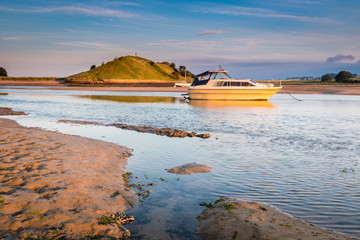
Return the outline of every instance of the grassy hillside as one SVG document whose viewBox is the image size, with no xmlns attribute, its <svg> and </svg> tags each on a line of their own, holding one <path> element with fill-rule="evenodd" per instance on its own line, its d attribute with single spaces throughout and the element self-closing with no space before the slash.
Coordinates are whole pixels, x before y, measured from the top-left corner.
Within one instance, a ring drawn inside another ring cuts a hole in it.
<svg viewBox="0 0 360 240">
<path fill-rule="evenodd" d="M 155 63 L 152 61 L 144 58 L 132 56 L 126 56 L 118 58 L 103 65 L 91 70 L 70 76 L 67 78 L 74 81 L 79 80 L 90 80 L 123 79 L 132 80 L 130 79 L 143 80 L 155 80 L 170 81 L 174 81 L 175 79 L 172 74 L 175 71 L 169 65 L 161 63 Z"/>
</svg>

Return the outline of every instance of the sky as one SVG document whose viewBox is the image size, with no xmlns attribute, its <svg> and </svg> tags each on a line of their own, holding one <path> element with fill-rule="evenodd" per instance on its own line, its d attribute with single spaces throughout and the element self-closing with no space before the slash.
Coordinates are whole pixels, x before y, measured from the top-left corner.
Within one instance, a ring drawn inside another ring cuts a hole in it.
<svg viewBox="0 0 360 240">
<path fill-rule="evenodd" d="M 92 65 L 98 66 L 120 56 L 135 55 L 159 62 L 174 62 L 176 66 L 185 65 L 194 75 L 209 70 L 215 70 L 220 65 L 236 78 L 273 79 L 302 76 L 319 77 L 327 73 L 337 73 L 343 70 L 360 74 L 360 0 L 354 0 L 228 0 L 222 1 L 206 0 L 202 1 L 174 0 L 137 0 L 133 1 L 109 0 L 79 0 L 75 1 L 63 0 L 0 0 L 0 67 L 4 67 L 10 76 L 63 77 L 89 70 Z"/>
</svg>

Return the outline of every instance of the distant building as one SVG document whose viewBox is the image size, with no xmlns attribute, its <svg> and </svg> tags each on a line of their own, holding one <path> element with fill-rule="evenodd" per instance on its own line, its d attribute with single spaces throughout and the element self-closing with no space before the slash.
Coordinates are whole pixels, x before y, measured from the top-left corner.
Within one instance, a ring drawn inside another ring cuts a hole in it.
<svg viewBox="0 0 360 240">
<path fill-rule="evenodd" d="M 318 80 L 321 78 L 317 77 L 308 76 L 305 76 L 301 77 L 291 77 L 285 79 L 287 80 Z"/>
</svg>

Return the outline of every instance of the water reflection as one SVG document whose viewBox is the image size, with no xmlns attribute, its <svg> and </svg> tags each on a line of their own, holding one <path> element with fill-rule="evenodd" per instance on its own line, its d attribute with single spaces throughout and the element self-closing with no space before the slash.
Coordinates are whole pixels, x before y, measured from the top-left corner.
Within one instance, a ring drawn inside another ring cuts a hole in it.
<svg viewBox="0 0 360 240">
<path fill-rule="evenodd" d="M 214 100 L 193 100 L 189 101 L 190 105 L 196 107 L 204 109 L 209 109 L 226 107 L 245 108 L 274 108 L 274 106 L 271 102 L 267 101 L 234 101 Z"/>
<path fill-rule="evenodd" d="M 120 102 L 131 103 L 174 103 L 180 100 L 175 97 L 157 96 L 120 96 L 100 95 L 85 95 L 83 96 L 79 96 L 77 97 L 83 98 L 87 98 L 95 100 L 103 100 Z"/>
</svg>

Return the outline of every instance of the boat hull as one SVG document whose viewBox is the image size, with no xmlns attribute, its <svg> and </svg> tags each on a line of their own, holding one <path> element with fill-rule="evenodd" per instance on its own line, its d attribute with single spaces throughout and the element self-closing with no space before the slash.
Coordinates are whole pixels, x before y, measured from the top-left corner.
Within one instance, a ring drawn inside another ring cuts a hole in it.
<svg viewBox="0 0 360 240">
<path fill-rule="evenodd" d="M 271 97 L 277 92 L 281 89 L 281 87 L 265 88 L 226 88 L 195 88 L 197 87 L 191 88 L 191 86 L 188 90 L 189 92 L 189 96 L 190 100 L 267 100 Z"/>
</svg>

